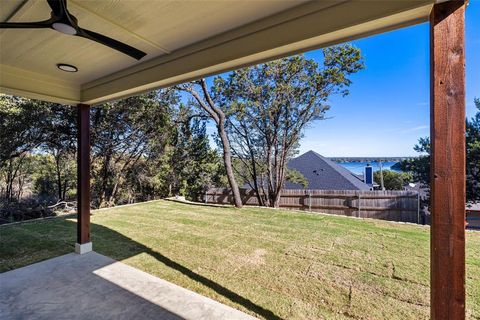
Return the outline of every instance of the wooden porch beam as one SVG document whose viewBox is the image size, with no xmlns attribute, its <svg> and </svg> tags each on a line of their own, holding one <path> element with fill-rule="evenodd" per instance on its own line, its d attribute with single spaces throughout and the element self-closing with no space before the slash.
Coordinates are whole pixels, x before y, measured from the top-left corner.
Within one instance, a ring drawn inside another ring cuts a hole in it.
<svg viewBox="0 0 480 320">
<path fill-rule="evenodd" d="M 465 49 L 464 30 L 465 0 L 434 4 L 430 17 L 431 61 L 431 202 L 432 219 L 431 226 L 431 319 L 465 319 L 465 204 L 466 200 L 465 163 Z"/>
<path fill-rule="evenodd" d="M 77 128 L 78 132 L 77 149 L 77 226 L 77 238 L 76 253 L 85 253 L 91 251 L 90 232 L 90 105 L 80 104 L 77 107 Z"/>
</svg>

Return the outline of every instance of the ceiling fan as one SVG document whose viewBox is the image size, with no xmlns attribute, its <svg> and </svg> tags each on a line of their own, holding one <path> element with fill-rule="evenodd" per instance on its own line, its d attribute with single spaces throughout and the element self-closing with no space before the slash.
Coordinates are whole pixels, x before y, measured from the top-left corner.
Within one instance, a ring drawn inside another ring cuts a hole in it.
<svg viewBox="0 0 480 320">
<path fill-rule="evenodd" d="M 67 5 L 66 0 L 46 0 L 52 10 L 50 19 L 37 22 L 0 22 L 0 29 L 15 28 L 23 29 L 24 28 L 50 28 L 65 34 L 82 37 L 99 43 L 121 52 L 129 56 L 139 60 L 146 55 L 146 53 L 119 41 L 113 39 L 101 34 L 85 29 L 79 27 L 76 19 L 67 9 Z"/>
</svg>

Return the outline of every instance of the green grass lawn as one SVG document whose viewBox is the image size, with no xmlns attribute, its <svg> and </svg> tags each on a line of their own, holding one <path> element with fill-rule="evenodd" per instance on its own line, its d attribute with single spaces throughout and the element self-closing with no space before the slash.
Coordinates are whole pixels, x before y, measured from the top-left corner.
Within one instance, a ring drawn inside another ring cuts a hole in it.
<svg viewBox="0 0 480 320">
<path fill-rule="evenodd" d="M 183 204 L 165 201 L 159 201 L 93 212 L 91 232 L 94 250 L 154 275 L 261 318 L 276 319 L 429 319 L 429 227 L 317 214 L 255 208 L 238 209 Z M 75 219 L 57 218 L 50 220 L 0 227 L 0 272 L 16 268 L 73 251 L 76 229 Z M 467 306 L 469 319 L 480 319 L 480 232 L 467 232 Z"/>
</svg>

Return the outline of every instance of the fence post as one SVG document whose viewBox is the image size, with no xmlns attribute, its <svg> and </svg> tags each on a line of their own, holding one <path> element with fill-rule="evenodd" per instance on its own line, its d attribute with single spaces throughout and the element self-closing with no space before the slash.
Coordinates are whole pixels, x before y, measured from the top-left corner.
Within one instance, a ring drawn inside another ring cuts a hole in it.
<svg viewBox="0 0 480 320">
<path fill-rule="evenodd" d="M 208 191 L 206 191 L 205 194 L 205 202 L 204 200 L 205 204 L 208 203 L 208 198 L 207 200 L 208 196 Z"/>
</svg>

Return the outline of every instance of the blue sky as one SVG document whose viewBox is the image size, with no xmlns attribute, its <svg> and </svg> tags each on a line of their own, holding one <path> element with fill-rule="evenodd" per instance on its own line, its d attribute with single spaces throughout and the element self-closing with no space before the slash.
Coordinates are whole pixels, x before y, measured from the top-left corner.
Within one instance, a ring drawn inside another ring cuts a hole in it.
<svg viewBox="0 0 480 320">
<path fill-rule="evenodd" d="M 301 142 L 300 153 L 312 150 L 326 156 L 404 156 L 415 155 L 413 148 L 419 137 L 429 136 L 429 23 L 418 25 L 374 36 L 351 42 L 360 49 L 365 58 L 366 68 L 352 77 L 353 83 L 350 89 L 350 95 L 346 97 L 334 96 L 328 103 L 332 106 L 327 115 L 330 119 L 315 122 L 305 131 L 305 135 Z M 480 0 L 471 0 L 466 13 L 466 68 L 467 117 L 473 116 L 476 110 L 473 104 L 474 97 L 480 97 Z M 319 49 L 305 54 L 308 58 L 322 61 L 322 53 Z M 209 126 L 209 132 L 213 131 L 213 126 Z"/>
</svg>

